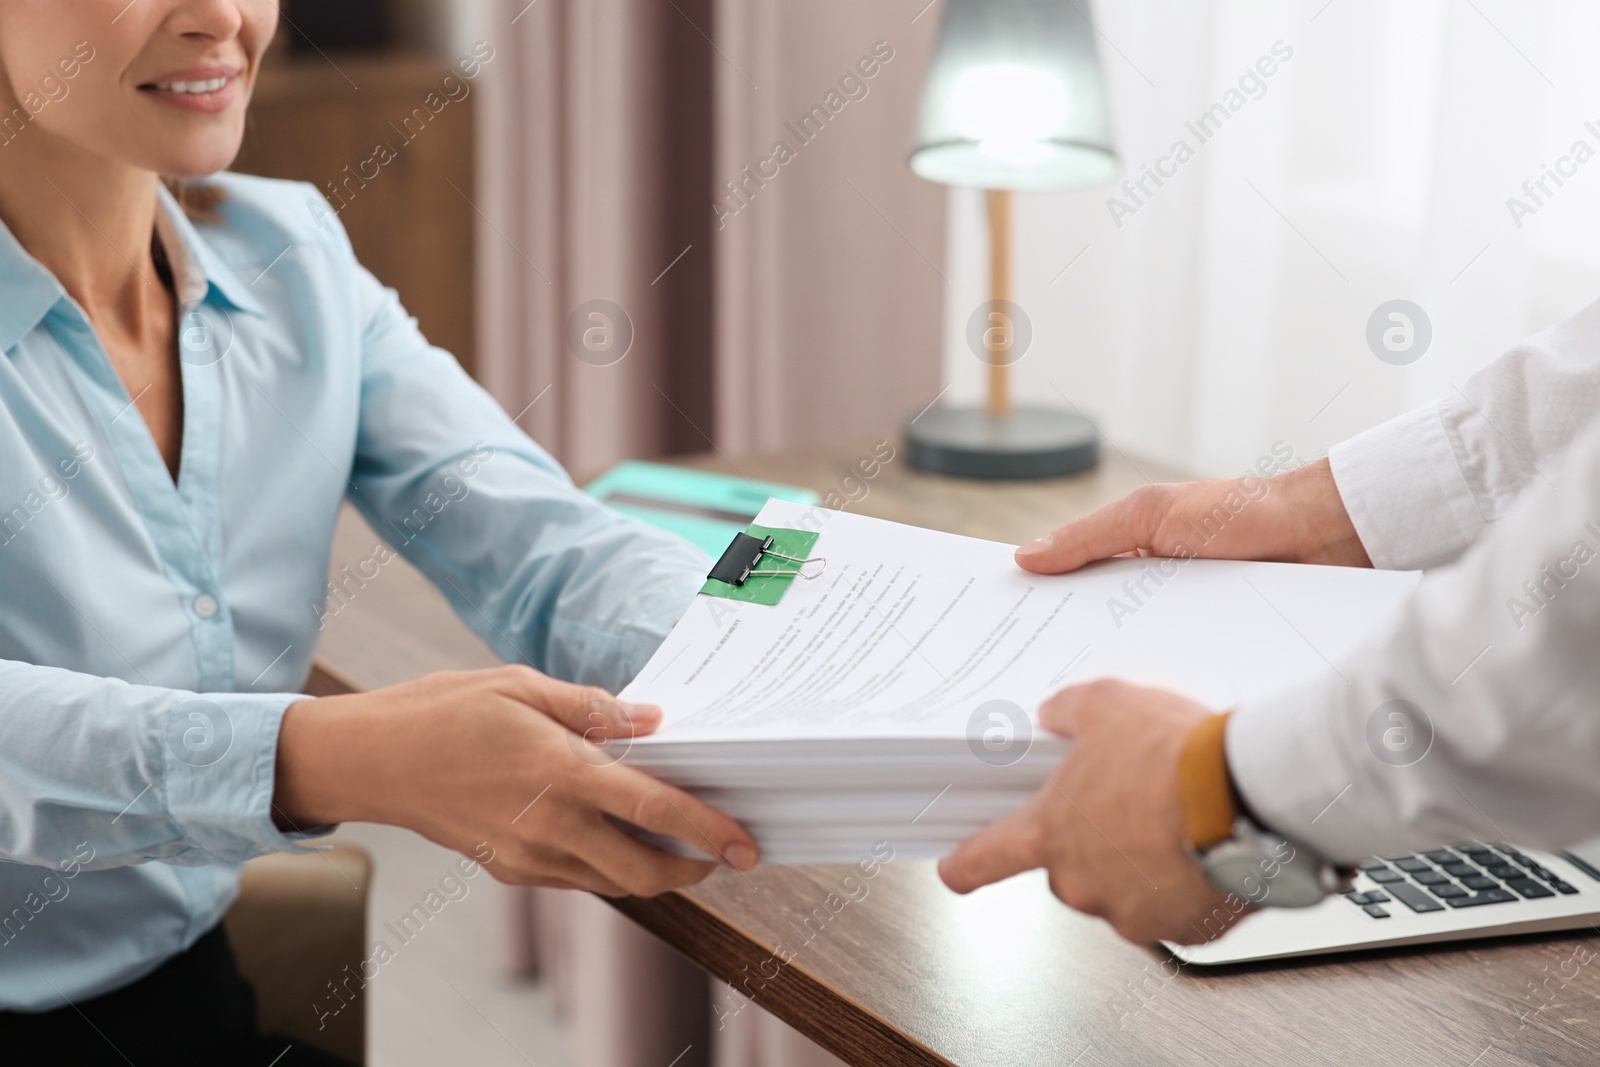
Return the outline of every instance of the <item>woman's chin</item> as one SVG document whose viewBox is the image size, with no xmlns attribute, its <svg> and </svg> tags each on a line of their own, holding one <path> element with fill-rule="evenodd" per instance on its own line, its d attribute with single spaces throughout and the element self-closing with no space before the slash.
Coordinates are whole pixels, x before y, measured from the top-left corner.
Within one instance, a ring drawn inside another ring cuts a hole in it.
<svg viewBox="0 0 1600 1067">
<path fill-rule="evenodd" d="M 181 170 L 173 170 L 159 172 L 162 178 L 178 182 L 195 182 L 210 178 L 227 169 L 227 164 L 203 169 L 188 168 Z"/>
<path fill-rule="evenodd" d="M 192 181 L 206 178 L 229 168 L 238 154 L 238 143 L 225 150 L 210 150 L 178 154 L 155 169 L 162 177 L 179 181 Z"/>
<path fill-rule="evenodd" d="M 148 136 L 139 144 L 124 144 L 123 159 L 170 179 L 192 181 L 229 169 L 241 149 L 245 125 L 242 120 L 218 124 L 207 130 L 190 129 L 179 132 L 159 127 L 148 130 Z"/>
</svg>

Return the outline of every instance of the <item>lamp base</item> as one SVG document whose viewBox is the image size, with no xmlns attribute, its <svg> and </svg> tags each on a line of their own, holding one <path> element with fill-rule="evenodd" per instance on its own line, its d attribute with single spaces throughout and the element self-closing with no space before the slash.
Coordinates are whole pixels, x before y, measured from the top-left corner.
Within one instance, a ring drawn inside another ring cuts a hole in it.
<svg viewBox="0 0 1600 1067">
<path fill-rule="evenodd" d="M 932 473 L 981 480 L 1016 480 L 1060 477 L 1091 470 L 1098 465 L 1098 435 L 1089 421 L 1071 412 L 1042 408 L 1018 408 L 1005 417 L 991 417 L 979 408 L 955 407 L 930 409 L 906 425 L 907 461 L 915 468 Z"/>
</svg>

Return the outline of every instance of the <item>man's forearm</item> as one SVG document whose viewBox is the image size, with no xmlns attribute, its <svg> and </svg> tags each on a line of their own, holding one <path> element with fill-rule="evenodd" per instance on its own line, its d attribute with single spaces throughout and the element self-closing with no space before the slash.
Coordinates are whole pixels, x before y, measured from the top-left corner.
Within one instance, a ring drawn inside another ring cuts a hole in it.
<svg viewBox="0 0 1600 1067">
<path fill-rule="evenodd" d="M 1227 752 L 1234 781 L 1248 807 L 1275 829 L 1338 860 L 1353 860 L 1374 852 L 1403 851 L 1470 837 L 1510 838 L 1531 845 L 1558 846 L 1591 836 L 1600 825 L 1600 718 L 1593 710 L 1600 687 L 1600 468 L 1600 434 L 1591 431 L 1576 445 L 1564 463 L 1546 468 L 1552 482 L 1531 492 L 1456 565 L 1427 578 L 1400 618 L 1362 652 L 1293 691 L 1239 709 L 1228 726 Z"/>
</svg>

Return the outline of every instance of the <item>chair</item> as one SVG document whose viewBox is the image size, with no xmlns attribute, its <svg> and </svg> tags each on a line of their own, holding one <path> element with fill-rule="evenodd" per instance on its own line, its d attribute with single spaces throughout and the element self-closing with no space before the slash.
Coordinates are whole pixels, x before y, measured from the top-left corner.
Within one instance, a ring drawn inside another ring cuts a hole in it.
<svg viewBox="0 0 1600 1067">
<path fill-rule="evenodd" d="M 242 973 L 256 990 L 262 1031 L 281 1033 L 357 1064 L 366 1063 L 366 998 L 361 991 L 359 968 L 366 955 L 366 915 L 371 859 L 363 850 L 340 844 L 317 854 L 272 854 L 246 865 L 239 896 L 224 921 Z"/>
</svg>

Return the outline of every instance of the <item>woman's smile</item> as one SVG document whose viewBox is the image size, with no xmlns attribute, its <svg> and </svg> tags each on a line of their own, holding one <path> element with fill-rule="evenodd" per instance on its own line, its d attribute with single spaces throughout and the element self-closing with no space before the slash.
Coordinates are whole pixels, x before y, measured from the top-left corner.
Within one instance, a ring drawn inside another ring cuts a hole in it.
<svg viewBox="0 0 1600 1067">
<path fill-rule="evenodd" d="M 240 67 L 214 65 L 170 72 L 138 86 L 139 92 L 162 105 L 179 109 L 207 113 L 224 112 L 238 97 Z"/>
</svg>

